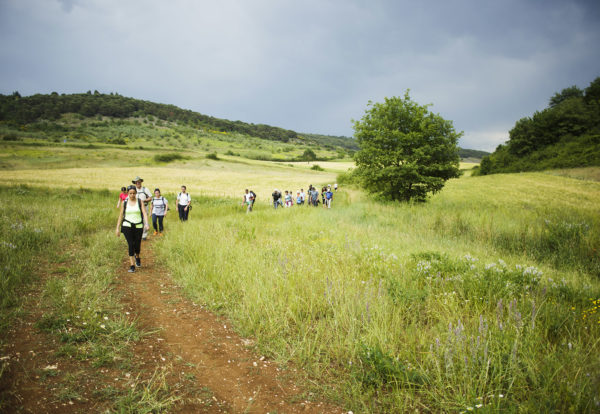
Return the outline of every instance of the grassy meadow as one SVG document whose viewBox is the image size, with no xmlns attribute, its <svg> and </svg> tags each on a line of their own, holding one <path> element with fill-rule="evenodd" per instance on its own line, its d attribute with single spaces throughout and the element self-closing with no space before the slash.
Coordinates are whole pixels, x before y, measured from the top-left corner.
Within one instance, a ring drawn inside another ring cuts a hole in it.
<svg viewBox="0 0 600 414">
<path fill-rule="evenodd" d="M 67 239 L 76 237 L 77 227 L 112 234 L 117 217 L 115 205 L 119 187 L 140 174 L 150 187 L 159 186 L 171 197 L 183 182 L 195 197 L 189 223 L 179 223 L 172 212 L 166 223 L 166 235 L 154 244 L 157 255 L 190 296 L 229 318 L 240 333 L 254 338 L 261 353 L 299 370 L 309 388 L 356 412 L 379 413 L 415 411 L 436 412 L 597 412 L 600 408 L 600 253 L 599 182 L 546 173 L 508 174 L 453 179 L 425 204 L 390 204 L 374 202 L 358 189 L 340 187 L 330 209 L 302 207 L 274 210 L 267 204 L 273 188 L 293 190 L 335 182 L 336 173 L 347 169 L 344 163 L 318 163 L 325 171 L 312 171 L 308 165 L 251 161 L 234 157 L 211 161 L 201 157 L 154 165 L 145 150 L 130 150 L 131 163 L 115 158 L 90 163 L 88 169 L 72 165 L 44 169 L 38 159 L 22 158 L 18 167 L 0 169 L 0 181 L 14 186 L 2 190 L 12 202 L 4 227 L 21 224 L 31 237 L 47 237 L 35 245 L 52 244 L 52 237 Z M 1 266 L 29 266 L 26 272 L 16 270 L 3 280 L 4 308 L 8 310 L 23 276 L 34 272 L 35 249 Z M 35 214 L 17 206 L 32 202 L 42 187 L 47 189 L 51 203 L 34 207 L 40 211 L 59 209 L 53 219 L 35 220 Z M 2 237 L 3 260 L 27 246 L 15 228 Z M 240 204 L 242 190 L 253 187 L 259 197 L 254 213 L 246 214 Z M 125 247 L 113 237 L 93 239 L 125 257 Z M 103 151 L 121 151 L 107 147 L 101 150 L 68 149 L 81 158 L 104 157 Z M 99 220 L 83 219 L 95 213 Z M 75 202 L 62 203 L 61 195 Z M 35 188 L 18 187 L 26 182 Z"/>
</svg>

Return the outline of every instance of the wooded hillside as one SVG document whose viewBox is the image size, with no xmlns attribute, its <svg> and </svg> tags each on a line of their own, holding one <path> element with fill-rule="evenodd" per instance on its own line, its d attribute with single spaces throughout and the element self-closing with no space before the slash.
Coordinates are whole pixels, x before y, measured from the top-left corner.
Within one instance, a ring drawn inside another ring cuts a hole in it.
<svg viewBox="0 0 600 414">
<path fill-rule="evenodd" d="M 482 159 L 478 174 L 482 175 L 505 172 L 534 171 L 555 168 L 567 168 L 600 165 L 600 77 L 597 77 L 584 91 L 573 85 L 562 90 L 550 98 L 548 107 L 541 111 L 536 111 L 533 116 L 520 119 L 509 133 L 509 139 L 505 144 L 498 146 L 494 153 Z"/>
</svg>

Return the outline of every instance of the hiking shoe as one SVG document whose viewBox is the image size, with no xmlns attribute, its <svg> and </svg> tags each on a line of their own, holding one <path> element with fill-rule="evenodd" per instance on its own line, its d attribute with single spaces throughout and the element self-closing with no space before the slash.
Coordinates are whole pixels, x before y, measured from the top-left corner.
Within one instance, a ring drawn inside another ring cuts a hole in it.
<svg viewBox="0 0 600 414">
<path fill-rule="evenodd" d="M 153 231 L 155 232 L 152 234 L 156 236 L 158 233 L 157 231 Z"/>
<path fill-rule="evenodd" d="M 164 233 L 160 232 L 159 231 L 158 236 L 162 237 L 164 235 L 162 234 Z"/>
<path fill-rule="evenodd" d="M 137 267 L 141 267 L 141 260 L 139 257 L 135 259 L 135 266 Z"/>
<path fill-rule="evenodd" d="M 128 271 L 130 273 L 134 273 L 135 271 L 135 266 L 132 265 L 132 267 L 131 265 Z"/>
</svg>

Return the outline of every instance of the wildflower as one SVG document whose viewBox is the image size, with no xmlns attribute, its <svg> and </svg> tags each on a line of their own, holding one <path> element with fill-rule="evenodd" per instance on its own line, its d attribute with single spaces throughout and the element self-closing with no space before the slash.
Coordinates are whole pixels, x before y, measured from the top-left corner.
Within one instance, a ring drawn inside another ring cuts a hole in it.
<svg viewBox="0 0 600 414">
<path fill-rule="evenodd" d="M 105 325 L 103 324 L 102 324 L 99 326 L 103 329 L 105 329 Z"/>
<path fill-rule="evenodd" d="M 503 398 L 505 396 L 503 394 L 499 394 L 498 396 L 499 398 Z"/>
<path fill-rule="evenodd" d="M 478 404 L 474 407 L 479 408 L 480 408 L 484 405 L 482 404 Z"/>
</svg>

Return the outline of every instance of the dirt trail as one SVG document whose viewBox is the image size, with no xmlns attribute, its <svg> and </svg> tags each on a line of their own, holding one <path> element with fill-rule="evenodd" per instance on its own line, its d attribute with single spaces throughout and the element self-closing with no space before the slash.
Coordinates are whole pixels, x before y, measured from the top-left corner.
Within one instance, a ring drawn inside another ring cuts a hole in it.
<svg viewBox="0 0 600 414">
<path fill-rule="evenodd" d="M 126 304 L 137 317 L 142 329 L 161 329 L 155 336 L 160 345 L 169 354 L 160 356 L 164 363 L 168 363 L 168 358 L 185 361 L 186 366 L 192 367 L 199 386 L 210 389 L 220 411 L 237 413 L 344 413 L 342 409 L 323 403 L 309 401 L 303 397 L 303 392 L 294 385 L 277 365 L 263 357 L 252 353 L 247 348 L 251 341 L 242 339 L 231 330 L 226 320 L 218 317 L 185 298 L 163 268 L 156 264 L 151 254 L 147 254 L 153 242 L 145 243 L 143 250 L 147 253 L 140 270 L 132 274 L 122 270 L 119 275 L 127 289 Z M 185 412 L 185 406 L 179 408 Z"/>
<path fill-rule="evenodd" d="M 230 329 L 226 319 L 218 317 L 185 298 L 180 288 L 174 284 L 166 269 L 154 263 L 151 241 L 144 243 L 142 268 L 132 274 L 127 272 L 126 260 L 117 270 L 116 289 L 123 293 L 123 304 L 128 315 L 146 335 L 132 345 L 133 356 L 129 368 L 108 367 L 96 369 L 87 361 L 57 356 L 57 351 L 62 345 L 54 335 L 42 332 L 35 326 L 45 312 L 40 299 L 44 282 L 53 277 L 52 270 L 42 266 L 45 270 L 40 282 L 31 288 L 24 303 L 24 315 L 16 320 L 2 349 L 3 361 L 9 359 L 8 369 L 0 379 L 0 395 L 9 396 L 0 412 L 15 413 L 86 413 L 107 412 L 112 403 L 105 390 L 128 389 L 136 381 L 148 381 L 156 371 L 164 375 L 164 381 L 179 400 L 168 412 L 177 413 L 345 413 L 342 409 L 326 403 L 309 401 L 305 392 L 297 387 L 291 379 L 292 375 L 265 358 L 250 351 L 252 341 L 241 338 Z M 76 389 L 76 394 L 68 393 Z"/>
</svg>

